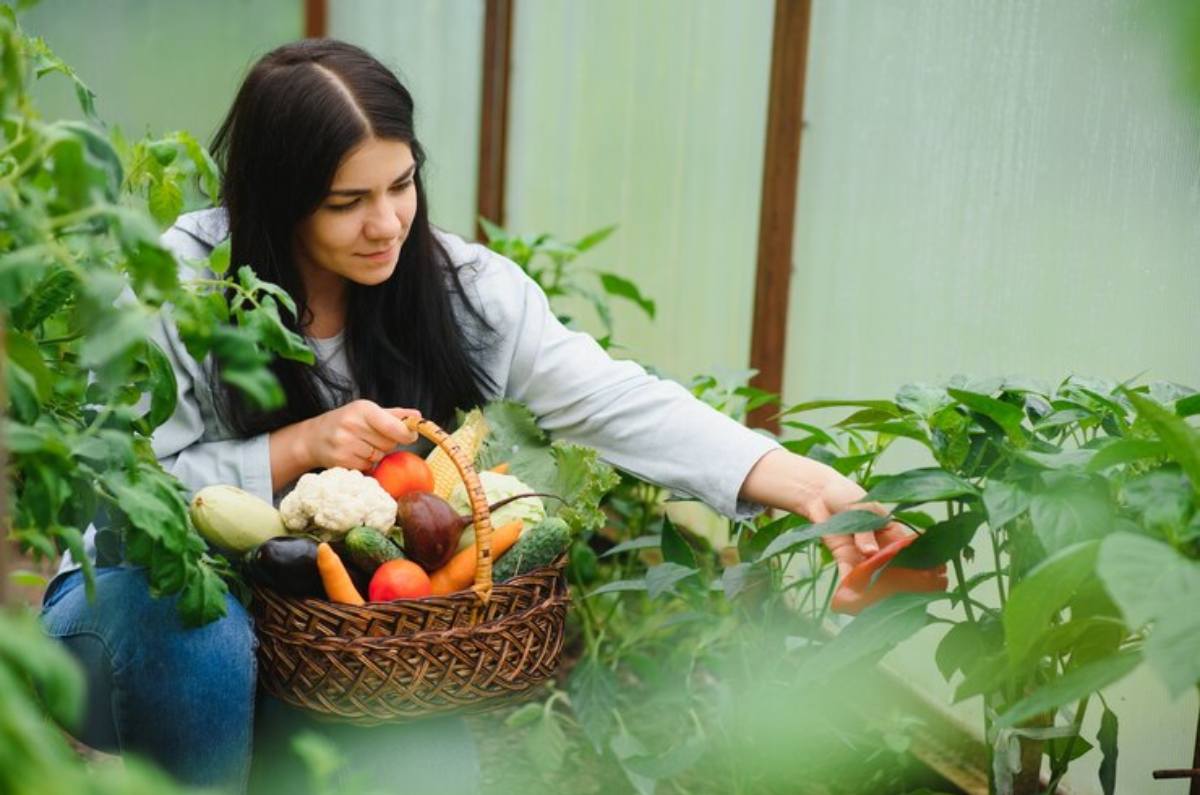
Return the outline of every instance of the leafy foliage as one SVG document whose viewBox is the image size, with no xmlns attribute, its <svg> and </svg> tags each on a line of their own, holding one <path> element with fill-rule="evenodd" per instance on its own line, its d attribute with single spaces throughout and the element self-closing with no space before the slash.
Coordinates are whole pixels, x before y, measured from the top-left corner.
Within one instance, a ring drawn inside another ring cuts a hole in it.
<svg viewBox="0 0 1200 795">
<path fill-rule="evenodd" d="M 633 304 L 651 319 L 655 318 L 656 304 L 654 300 L 643 295 L 635 283 L 615 273 L 579 267 L 577 259 L 608 238 L 615 230 L 616 226 L 609 226 L 588 234 L 577 241 L 568 243 L 547 234 L 525 236 L 512 234 L 481 217 L 480 222 L 487 237 L 487 245 L 495 251 L 513 260 L 540 286 L 552 303 L 561 303 L 563 299 L 580 300 L 591 306 L 600 322 L 604 333 L 598 341 L 606 349 L 612 344 L 613 324 L 611 299 L 618 298 Z M 574 318 L 560 310 L 558 317 L 564 324 L 571 325 Z"/>
<path fill-rule="evenodd" d="M 223 566 L 208 556 L 186 513 L 187 490 L 158 463 L 149 435 L 174 412 L 177 386 L 164 346 L 168 327 L 175 327 L 190 354 L 200 361 L 211 355 L 222 361 L 224 377 L 261 405 L 279 405 L 283 393 L 265 366 L 274 354 L 311 362 L 312 353 L 283 323 L 280 310 L 295 311 L 290 298 L 278 288 L 258 281 L 247 267 L 229 276 L 228 249 L 218 250 L 209 261 L 181 266 L 159 240 L 159 234 L 183 209 L 186 190 L 208 202 L 217 199 L 218 179 L 211 157 L 185 132 L 129 144 L 117 134 L 109 135 L 95 116 L 92 92 L 41 40 L 23 36 L 10 7 L 0 7 L 0 61 L 3 65 L 0 108 L 5 116 L 0 134 L 0 304 L 5 314 L 6 441 L 11 458 L 12 537 L 37 556 L 52 557 L 66 549 L 84 565 L 91 589 L 91 566 L 83 547 L 83 530 L 94 521 L 100 530 L 97 547 L 145 567 L 156 593 L 181 593 L 181 614 L 191 624 L 207 622 L 224 613 Z M 75 83 L 85 120 L 44 122 L 26 94 L 28 78 L 60 73 Z"/>
</svg>

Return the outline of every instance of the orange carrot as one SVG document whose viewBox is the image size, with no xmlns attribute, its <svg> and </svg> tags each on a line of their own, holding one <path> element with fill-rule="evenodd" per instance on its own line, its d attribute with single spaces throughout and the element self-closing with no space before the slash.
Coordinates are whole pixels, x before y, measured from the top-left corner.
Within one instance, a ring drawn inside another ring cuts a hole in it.
<svg viewBox="0 0 1200 795">
<path fill-rule="evenodd" d="M 503 462 L 493 467 L 488 471 L 499 474 L 507 474 L 509 470 L 509 462 Z"/>
<path fill-rule="evenodd" d="M 328 543 L 322 542 L 318 545 L 317 554 L 317 565 L 320 576 L 327 595 L 332 602 L 355 605 L 363 605 L 364 601 L 354 585 L 345 567 L 340 558 Z"/>
<path fill-rule="evenodd" d="M 476 549 L 472 545 L 455 554 L 448 563 L 431 574 L 432 595 L 445 595 L 465 589 L 473 583 L 476 563 Z M 515 543 L 520 536 L 523 525 L 523 520 L 516 520 L 494 529 L 491 539 L 491 556 L 494 562 Z"/>
</svg>

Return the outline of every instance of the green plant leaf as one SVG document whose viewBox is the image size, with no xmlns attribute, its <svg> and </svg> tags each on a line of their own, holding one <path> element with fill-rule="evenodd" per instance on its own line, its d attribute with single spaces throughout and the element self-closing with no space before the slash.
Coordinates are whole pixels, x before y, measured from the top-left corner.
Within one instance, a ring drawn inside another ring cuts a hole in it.
<svg viewBox="0 0 1200 795">
<path fill-rule="evenodd" d="M 183 191 L 178 179 L 178 172 L 167 168 L 162 179 L 151 184 L 149 191 L 148 209 L 161 227 L 165 228 L 171 225 L 183 210 L 184 202 Z"/>
<path fill-rule="evenodd" d="M 588 234 L 573 244 L 573 248 L 580 253 L 586 252 L 605 240 L 617 229 L 617 225 L 610 225 L 597 230 Z"/>
<path fill-rule="evenodd" d="M 660 548 L 662 541 L 660 535 L 654 534 L 649 534 L 625 541 L 618 544 L 604 552 L 600 557 L 603 558 L 610 557 L 628 551 L 652 548 Z"/>
<path fill-rule="evenodd" d="M 953 625 L 938 644 L 934 656 L 935 664 L 945 680 L 949 681 L 955 672 L 961 670 L 965 671 L 979 656 L 986 643 L 984 630 L 979 624 L 965 621 Z"/>
<path fill-rule="evenodd" d="M 906 593 L 892 596 L 867 608 L 853 620 L 831 641 L 802 663 L 796 675 L 799 681 L 809 678 L 821 680 L 845 675 L 845 671 L 849 666 L 883 654 L 927 625 L 929 620 L 926 608 L 932 602 L 944 598 L 942 594 Z"/>
<path fill-rule="evenodd" d="M 599 277 L 603 288 L 607 294 L 627 299 L 642 309 L 650 319 L 655 319 L 656 305 L 654 301 L 642 295 L 637 286 L 631 281 L 614 273 L 600 273 Z"/>
<path fill-rule="evenodd" d="M 1049 628 L 1051 620 L 1070 600 L 1082 585 L 1094 576 L 1099 545 L 1095 540 L 1064 549 L 1044 561 L 1013 587 L 1003 611 L 1003 621 L 1010 663 L 1015 670 L 1038 645 Z"/>
<path fill-rule="evenodd" d="M 590 598 L 601 594 L 622 592 L 643 591 L 647 591 L 647 583 L 644 578 L 633 580 L 619 580 L 610 582 L 588 593 L 585 598 Z"/>
<path fill-rule="evenodd" d="M 720 587 L 727 600 L 734 600 L 750 583 L 753 576 L 753 564 L 748 562 L 740 562 L 724 569 L 721 576 Z"/>
<path fill-rule="evenodd" d="M 1098 775 L 1104 795 L 1111 795 L 1115 792 L 1116 772 L 1118 753 L 1118 747 L 1117 743 L 1119 726 L 1117 716 L 1105 706 L 1097 736 L 1097 740 L 1102 753 L 1102 759 L 1099 770 Z"/>
<path fill-rule="evenodd" d="M 1175 411 L 1181 417 L 1188 417 L 1200 414 L 1200 392 L 1180 399 L 1175 403 Z"/>
<path fill-rule="evenodd" d="M 921 468 L 882 478 L 874 485 L 863 500 L 914 504 L 978 495 L 978 490 L 968 482 L 942 469 L 936 468 Z"/>
<path fill-rule="evenodd" d="M 900 417 L 900 411 L 892 401 L 874 400 L 841 400 L 833 399 L 810 401 L 796 404 L 781 412 L 781 417 L 822 408 L 837 407 L 849 407 L 872 408 L 887 412 L 893 416 Z"/>
<path fill-rule="evenodd" d="M 584 733 L 592 744 L 597 753 L 601 753 L 614 726 L 613 712 L 617 705 L 617 692 L 618 684 L 615 676 L 610 669 L 598 662 L 594 656 L 589 655 L 573 668 L 568 678 L 567 687 L 572 709 Z"/>
<path fill-rule="evenodd" d="M 752 562 L 761 558 L 763 551 L 778 537 L 784 533 L 797 527 L 809 524 L 809 520 L 800 514 L 789 514 L 774 520 L 750 533 L 744 533 L 739 539 L 739 554 L 742 560 Z"/>
<path fill-rule="evenodd" d="M 917 383 L 902 386 L 895 396 L 896 405 L 923 418 L 929 418 L 945 407 L 952 405 L 953 401 L 947 393 L 946 388 Z"/>
<path fill-rule="evenodd" d="M 619 732 L 609 740 L 609 746 L 629 781 L 639 795 L 655 795 L 656 785 L 656 780 L 641 775 L 624 765 L 625 761 L 629 759 L 644 757 L 648 755 L 648 751 L 642 742 L 632 734 L 622 725 Z"/>
<path fill-rule="evenodd" d="M 1200 431 L 1189 425 L 1186 420 L 1146 397 L 1130 390 L 1125 390 L 1124 394 L 1135 406 L 1140 417 L 1145 419 L 1154 429 L 1168 450 L 1172 458 L 1178 462 L 1191 481 L 1193 489 L 1200 493 Z"/>
<path fill-rule="evenodd" d="M 765 560 L 791 550 L 797 545 L 825 535 L 837 535 L 873 531 L 884 527 L 891 519 L 887 516 L 881 516 L 872 512 L 859 510 L 852 510 L 836 514 L 827 521 L 809 525 L 781 534 L 769 543 L 757 560 Z"/>
<path fill-rule="evenodd" d="M 227 238 L 215 246 L 209 254 L 208 263 L 208 267 L 212 272 L 218 276 L 224 275 L 229 269 L 231 262 L 231 238 Z"/>
<path fill-rule="evenodd" d="M 1033 495 L 1031 499 L 1029 512 L 1034 531 L 1047 553 L 1051 555 L 1072 545 L 1105 536 L 1112 525 L 1114 511 L 1106 496 L 1087 484 L 1082 484 L 1071 481 L 1056 486 L 1053 490 Z"/>
<path fill-rule="evenodd" d="M 100 368 L 127 353 L 145 340 L 150 323 L 150 317 L 134 308 L 130 307 L 118 313 L 106 323 L 90 332 L 85 338 L 80 350 L 81 362 L 85 367 Z"/>
<path fill-rule="evenodd" d="M 690 568 L 695 568 L 696 564 L 695 554 L 688 543 L 675 527 L 668 517 L 664 514 L 662 521 L 661 538 L 661 548 L 664 560 Z"/>
<path fill-rule="evenodd" d="M 78 283 L 77 277 L 69 268 L 57 267 L 48 272 L 32 291 L 12 312 L 12 326 L 20 330 L 30 330 L 41 324 L 48 318 L 65 307 L 74 296 Z"/>
<path fill-rule="evenodd" d="M 1024 419 L 1024 412 L 1020 407 L 986 395 L 960 389 L 948 388 L 947 394 L 971 410 L 987 417 L 999 425 L 1014 445 L 1021 447 L 1028 443 L 1027 436 L 1022 426 Z"/>
<path fill-rule="evenodd" d="M 516 709 L 505 718 L 504 725 L 510 728 L 520 728 L 531 725 L 542 717 L 543 709 L 543 704 L 539 702 L 529 702 Z"/>
<path fill-rule="evenodd" d="M 150 373 L 150 388 L 151 404 L 147 416 L 150 431 L 158 427 L 173 415 L 176 407 L 178 387 L 173 368 L 170 361 L 160 347 L 155 342 L 148 342 L 146 350 Z"/>
<path fill-rule="evenodd" d="M 675 586 L 682 581 L 692 576 L 699 571 L 695 568 L 682 566 L 675 563 L 667 562 L 656 566 L 650 567 L 647 571 L 645 579 L 646 588 L 649 598 L 655 599 L 664 594 L 673 591 Z"/>
<path fill-rule="evenodd" d="M 1200 565 L 1185 558 L 1166 544 L 1152 539 L 1127 533 L 1114 533 L 1102 543 L 1096 567 L 1101 580 L 1131 627 L 1135 629 L 1154 623 L 1145 651 L 1147 660 L 1162 678 L 1174 696 L 1200 680 L 1200 614 L 1193 610 L 1181 610 L 1179 606 L 1200 604 Z"/>
<path fill-rule="evenodd" d="M 552 774 L 561 769 L 569 747 L 569 742 L 560 725 L 558 716 L 551 710 L 543 710 L 542 718 L 530 730 L 525 740 L 527 755 L 536 767 L 544 774 Z"/>
<path fill-rule="evenodd" d="M 1158 458 L 1167 454 L 1167 447 L 1160 441 L 1156 440 L 1133 438 L 1122 438 L 1113 441 L 1098 450 L 1086 467 L 1088 471 L 1099 472 L 1113 466 L 1117 466 L 1148 458 Z"/>
<path fill-rule="evenodd" d="M 997 718 L 993 725 L 997 728 L 1013 727 L 1031 716 L 1057 708 L 1097 692 L 1121 679 L 1137 667 L 1142 661 L 1141 651 L 1129 650 L 1090 663 L 1070 671 L 1040 687 L 1031 694 L 1020 700 Z"/>
<path fill-rule="evenodd" d="M 682 743 L 659 755 L 631 756 L 622 760 L 622 765 L 629 771 L 652 780 L 668 780 L 679 776 L 694 766 L 703 755 L 707 744 L 702 736 L 694 735 Z"/>
<path fill-rule="evenodd" d="M 999 480 L 989 480 L 985 486 L 982 497 L 990 526 L 995 529 L 999 529 L 1028 509 L 1032 496 L 1018 484 Z"/>
<path fill-rule="evenodd" d="M 1193 492 L 1185 476 L 1173 467 L 1148 472 L 1127 482 L 1121 488 L 1119 494 L 1124 505 L 1137 514 L 1143 527 L 1168 540 L 1178 543 L 1186 533 L 1185 528 L 1193 511 Z"/>
<path fill-rule="evenodd" d="M 932 568 L 950 561 L 970 544 L 976 532 L 984 520 L 984 513 L 977 511 L 966 511 L 933 526 L 918 539 L 900 552 L 889 565 L 908 568 L 923 569 Z"/>
</svg>

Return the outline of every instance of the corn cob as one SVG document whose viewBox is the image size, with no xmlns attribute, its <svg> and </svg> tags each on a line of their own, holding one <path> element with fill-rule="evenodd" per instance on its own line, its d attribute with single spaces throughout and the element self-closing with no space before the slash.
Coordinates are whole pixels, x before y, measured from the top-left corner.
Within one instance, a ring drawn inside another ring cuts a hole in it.
<svg viewBox="0 0 1200 795">
<path fill-rule="evenodd" d="M 463 422 L 455 432 L 449 436 L 449 441 L 455 444 L 468 460 L 473 463 L 488 432 L 486 420 L 479 409 L 474 409 L 466 415 Z M 453 488 L 462 481 L 461 475 L 448 454 L 441 446 L 437 446 L 426 459 L 434 476 L 434 494 L 447 500 Z"/>
</svg>

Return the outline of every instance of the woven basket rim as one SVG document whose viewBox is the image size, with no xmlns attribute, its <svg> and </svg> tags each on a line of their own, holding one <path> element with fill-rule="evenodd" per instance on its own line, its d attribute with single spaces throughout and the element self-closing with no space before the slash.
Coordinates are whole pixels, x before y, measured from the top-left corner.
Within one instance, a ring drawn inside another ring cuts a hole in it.
<svg viewBox="0 0 1200 795">
<path fill-rule="evenodd" d="M 282 594 L 251 578 L 249 582 L 252 590 L 268 592 L 273 598 L 300 606 L 307 609 L 311 606 L 318 606 L 323 610 L 333 609 L 351 615 L 393 608 L 400 609 L 402 605 L 425 605 L 452 604 L 469 599 L 473 600 L 478 599 L 470 589 L 465 589 L 441 596 L 432 595 L 413 599 L 400 599 L 354 605 L 312 597 L 298 597 Z M 564 552 L 549 565 L 530 570 L 499 583 L 494 584 L 494 589 L 521 589 L 523 581 L 552 569 L 564 569 L 568 557 Z"/>
<path fill-rule="evenodd" d="M 404 634 L 383 636 L 350 636 L 332 635 L 321 637 L 319 642 L 348 647 L 357 644 L 370 647 L 397 641 L 417 641 L 428 638 L 447 640 L 469 636 L 477 632 L 493 632 L 526 619 L 531 615 L 561 602 L 569 605 L 570 594 L 568 589 L 559 594 L 553 594 L 518 611 L 502 615 L 494 619 L 467 626 L 438 629 L 424 629 Z M 315 606 L 323 612 L 340 612 L 347 616 L 366 617 L 373 613 L 405 610 L 405 606 L 417 605 L 433 607 L 440 605 L 448 606 L 465 602 L 477 603 L 477 597 L 472 590 L 462 590 L 449 595 L 366 603 L 360 606 L 333 602 L 309 597 L 293 597 L 281 594 L 258 582 L 251 582 L 251 588 L 257 598 L 265 598 L 257 593 L 262 590 L 269 598 L 281 601 L 303 611 L 309 611 Z M 515 576 L 493 587 L 498 590 L 522 590 L 527 580 L 539 578 L 549 573 L 562 578 L 568 556 L 564 553 L 550 564 Z M 291 633 L 287 631 L 273 631 L 255 619 L 254 624 L 255 631 L 276 638 L 285 638 Z"/>
<path fill-rule="evenodd" d="M 306 645 L 347 650 L 385 648 L 402 643 L 418 643 L 431 640 L 443 643 L 478 635 L 489 635 L 507 631 L 512 625 L 525 623 L 532 615 L 544 613 L 560 604 L 569 605 L 570 599 L 566 594 L 549 597 L 522 610 L 499 617 L 491 621 L 469 626 L 432 630 L 421 630 L 404 634 L 349 637 L 332 635 L 308 641 Z M 255 630 L 264 635 L 283 640 L 288 640 L 288 633 L 262 628 Z"/>
</svg>

